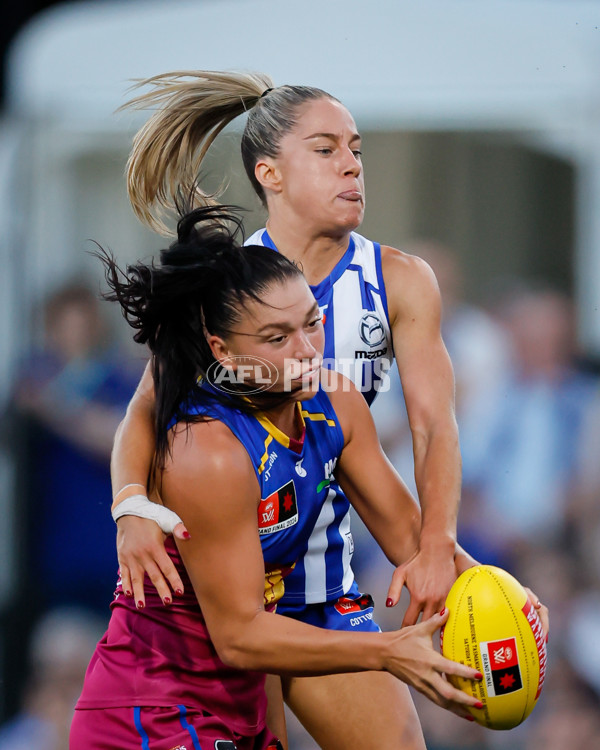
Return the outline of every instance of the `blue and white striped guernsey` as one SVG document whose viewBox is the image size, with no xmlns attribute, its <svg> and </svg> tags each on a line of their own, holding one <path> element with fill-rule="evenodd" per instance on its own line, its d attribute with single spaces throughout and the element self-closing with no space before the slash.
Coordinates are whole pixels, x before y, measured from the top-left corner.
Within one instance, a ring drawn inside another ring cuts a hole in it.
<svg viewBox="0 0 600 750">
<path fill-rule="evenodd" d="M 311 289 L 324 316 L 325 347 L 324 366 L 338 371 L 351 379 L 370 405 L 379 391 L 385 388 L 388 381 L 386 376 L 393 362 L 393 348 L 386 295 L 381 268 L 381 250 L 380 245 L 352 232 L 348 249 L 329 275 Z M 261 245 L 277 249 L 266 229 L 260 229 L 247 239 L 245 245 Z"/>
<path fill-rule="evenodd" d="M 321 387 L 312 399 L 297 404 L 300 419 L 304 425 L 305 433 L 301 446 L 292 445 L 290 439 L 265 417 L 246 414 L 211 397 L 212 386 L 204 383 L 192 402 L 185 405 L 188 413 L 202 413 L 222 421 L 240 441 L 250 457 L 260 488 L 261 501 L 258 508 L 258 528 L 266 569 L 276 573 L 296 564 L 284 580 L 284 592 L 278 606 L 304 604 L 325 603 L 347 594 L 359 595 L 351 566 L 353 543 L 350 527 L 350 505 L 334 476 L 335 465 L 345 442 L 337 417 L 326 392 Z"/>
</svg>

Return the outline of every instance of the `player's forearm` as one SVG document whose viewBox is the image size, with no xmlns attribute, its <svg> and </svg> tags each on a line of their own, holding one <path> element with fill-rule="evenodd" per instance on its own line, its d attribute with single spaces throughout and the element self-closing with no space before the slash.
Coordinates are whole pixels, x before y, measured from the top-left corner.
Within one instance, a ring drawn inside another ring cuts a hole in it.
<svg viewBox="0 0 600 750">
<path fill-rule="evenodd" d="M 236 633 L 228 635 L 216 634 L 213 638 L 219 655 L 224 662 L 238 669 L 262 671 L 283 675 L 309 676 L 327 674 L 385 669 L 388 647 L 386 634 L 372 633 L 348 633 L 317 628 L 295 620 L 268 612 L 259 612 L 251 621 L 238 628 Z"/>
<path fill-rule="evenodd" d="M 346 491 L 351 503 L 390 562 L 395 566 L 403 564 L 417 551 L 421 526 L 421 513 L 418 504 L 404 484 L 400 481 L 394 471 L 394 480 L 386 482 L 386 477 L 382 475 L 377 483 L 377 491 L 368 502 L 361 496 L 352 491 Z"/>
<path fill-rule="evenodd" d="M 415 479 L 419 496 L 422 518 L 421 523 L 420 546 L 446 544 L 450 547 L 455 541 L 461 482 L 461 461 L 457 429 L 455 421 L 451 420 L 448 425 L 437 429 L 428 434 L 413 435 L 415 467 Z"/>
<path fill-rule="evenodd" d="M 114 502 L 115 506 L 130 495 L 143 493 L 147 485 L 154 454 L 155 441 L 152 403 L 147 397 L 136 394 L 130 403 L 125 417 L 117 429 L 111 456 L 111 476 Z"/>
</svg>

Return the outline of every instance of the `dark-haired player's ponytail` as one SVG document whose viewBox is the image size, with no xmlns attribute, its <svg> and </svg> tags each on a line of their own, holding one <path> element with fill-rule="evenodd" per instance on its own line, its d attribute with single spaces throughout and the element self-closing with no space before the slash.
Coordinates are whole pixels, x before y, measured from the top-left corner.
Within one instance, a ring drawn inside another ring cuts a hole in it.
<svg viewBox="0 0 600 750">
<path fill-rule="evenodd" d="M 250 299 L 259 301 L 270 285 L 302 274 L 296 266 L 276 251 L 260 246 L 242 247 L 236 240 L 241 228 L 240 219 L 231 208 L 211 206 L 196 209 L 182 217 L 178 224 L 177 239 L 160 253 L 160 264 L 133 263 L 123 272 L 110 254 L 101 249 L 96 254 L 104 264 L 106 278 L 110 291 L 103 296 L 120 304 L 124 317 L 135 331 L 134 340 L 150 347 L 156 398 L 156 417 L 157 457 L 160 465 L 166 455 L 168 426 L 173 417 L 184 416 L 182 406 L 196 387 L 197 382 L 216 362 L 206 338 L 206 333 L 226 338 L 243 315 L 244 305 Z M 255 408 L 242 389 L 236 403 L 245 410 Z"/>
</svg>

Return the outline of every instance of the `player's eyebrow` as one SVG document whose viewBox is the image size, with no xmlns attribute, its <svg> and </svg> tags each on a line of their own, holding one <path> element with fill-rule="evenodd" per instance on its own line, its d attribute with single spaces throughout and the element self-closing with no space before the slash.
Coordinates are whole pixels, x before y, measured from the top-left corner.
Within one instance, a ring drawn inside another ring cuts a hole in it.
<svg viewBox="0 0 600 750">
<path fill-rule="evenodd" d="M 342 137 L 341 135 L 337 135 L 333 133 L 319 132 L 307 136 L 302 140 L 307 140 L 319 138 L 325 138 L 336 141 L 340 140 Z M 349 142 L 352 143 L 358 140 L 362 140 L 360 134 L 354 133 Z"/>
</svg>

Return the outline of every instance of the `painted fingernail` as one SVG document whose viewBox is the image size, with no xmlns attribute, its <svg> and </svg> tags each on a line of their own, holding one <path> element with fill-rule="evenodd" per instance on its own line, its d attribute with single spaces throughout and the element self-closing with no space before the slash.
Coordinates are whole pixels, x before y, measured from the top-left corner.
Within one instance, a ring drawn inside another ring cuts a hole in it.
<svg viewBox="0 0 600 750">
<path fill-rule="evenodd" d="M 388 607 L 388 608 L 393 606 L 393 600 L 390 598 L 389 597 L 386 601 L 386 607 Z"/>
<path fill-rule="evenodd" d="M 475 677 L 475 679 L 479 680 L 483 679 L 483 674 L 480 672 L 476 672 Z"/>
<path fill-rule="evenodd" d="M 124 593 L 126 597 L 130 597 L 129 598 L 133 596 L 132 592 L 128 590 L 127 589 Z"/>
<path fill-rule="evenodd" d="M 180 597 L 183 596 L 184 591 L 180 588 L 179 588 L 175 590 L 175 594 Z"/>
<path fill-rule="evenodd" d="M 478 703 L 474 704 L 474 707 L 478 709 L 482 709 L 483 708 L 483 704 L 480 702 L 476 702 Z"/>
<path fill-rule="evenodd" d="M 440 616 L 443 616 L 445 613 L 446 609 L 444 606 L 440 612 Z"/>
<path fill-rule="evenodd" d="M 144 607 L 144 602 L 140 600 L 137 603 L 137 608 L 139 609 L 143 609 Z"/>
<path fill-rule="evenodd" d="M 469 715 L 464 717 L 467 721 L 473 722 L 475 721 L 474 717 L 473 717 Z"/>
<path fill-rule="evenodd" d="M 184 539 L 188 539 L 192 537 L 191 536 L 187 530 L 182 532 L 182 536 Z"/>
<path fill-rule="evenodd" d="M 169 597 L 164 597 L 163 601 L 165 605 L 167 605 L 171 603 L 171 598 Z"/>
<path fill-rule="evenodd" d="M 545 641 L 547 645 L 549 638 L 549 634 L 546 634 L 546 636 Z"/>
</svg>

